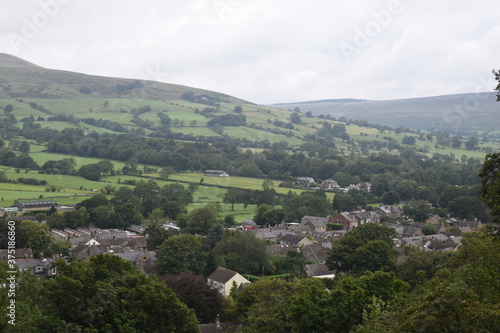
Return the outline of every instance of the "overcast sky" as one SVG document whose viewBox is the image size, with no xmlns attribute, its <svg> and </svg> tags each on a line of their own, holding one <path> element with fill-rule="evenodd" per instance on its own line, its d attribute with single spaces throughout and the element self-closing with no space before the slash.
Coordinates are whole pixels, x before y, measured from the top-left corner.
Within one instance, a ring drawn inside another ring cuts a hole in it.
<svg viewBox="0 0 500 333">
<path fill-rule="evenodd" d="M 0 52 L 9 53 L 44 67 L 107 76 L 146 79 L 185 85 L 223 92 L 255 103 L 266 104 L 336 98 L 355 98 L 379 100 L 418 97 L 493 90 L 495 84 L 491 69 L 500 69 L 500 25 L 498 0 L 358 0 L 346 1 L 324 0 L 186 0 L 182 1 L 164 0 L 65 0 L 11 1 L 0 0 Z"/>
</svg>

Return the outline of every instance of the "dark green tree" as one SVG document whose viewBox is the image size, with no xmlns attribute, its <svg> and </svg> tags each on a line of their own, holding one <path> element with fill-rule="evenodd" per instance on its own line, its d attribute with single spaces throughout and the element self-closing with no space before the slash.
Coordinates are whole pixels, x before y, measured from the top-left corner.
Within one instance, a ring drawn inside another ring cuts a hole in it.
<svg viewBox="0 0 500 333">
<path fill-rule="evenodd" d="M 460 218 L 465 219 L 472 215 L 482 221 L 488 221 L 488 215 L 486 211 L 486 208 L 483 202 L 481 202 L 479 198 L 470 196 L 463 196 L 455 199 L 451 201 L 448 207 L 448 210 L 451 216 Z"/>
<path fill-rule="evenodd" d="M 83 261 L 67 264 L 61 260 L 54 265 L 58 270 L 58 274 L 53 278 L 42 282 L 42 289 L 38 298 L 36 292 L 31 298 L 31 306 L 34 311 L 26 320 L 20 323 L 26 331 L 39 332 L 198 332 L 198 326 L 194 312 L 186 307 L 164 283 L 160 282 L 154 277 L 149 277 L 141 273 L 130 263 L 114 255 L 102 255 L 93 256 L 89 261 Z"/>
<path fill-rule="evenodd" d="M 268 257 L 266 250 L 266 245 L 264 241 L 259 239 L 249 232 L 243 232 L 225 231 L 220 241 L 215 246 L 212 251 L 216 259 L 218 265 L 238 272 L 241 274 L 261 274 L 267 265 Z"/>
<path fill-rule="evenodd" d="M 353 197 L 350 194 L 346 193 L 337 193 L 333 199 L 332 208 L 335 212 L 338 212 L 351 211 L 356 208 L 355 205 Z"/>
<path fill-rule="evenodd" d="M 480 191 L 481 195 L 481 199 L 490 209 L 490 214 L 493 222 L 500 223 L 500 153 L 495 153 L 491 154 L 487 154 L 484 162 L 479 173 L 481 179 L 481 186 Z M 498 71 L 497 73 L 496 72 L 498 78 Z"/>
<path fill-rule="evenodd" d="M 227 190 L 228 191 L 224 194 L 223 201 L 224 203 L 228 203 L 231 204 L 231 210 L 234 211 L 234 205 L 237 203 L 241 203 L 243 199 L 243 191 L 239 189 L 235 188 L 231 188 Z"/>
<path fill-rule="evenodd" d="M 432 209 L 428 202 L 424 200 L 418 200 L 410 202 L 409 204 L 403 206 L 403 214 L 417 222 L 423 222 L 428 219 L 431 213 L 432 213 Z"/>
<path fill-rule="evenodd" d="M 185 230 L 192 234 L 204 235 L 208 233 L 211 228 L 216 224 L 217 220 L 217 213 L 215 209 L 210 205 L 206 205 L 206 206 L 195 209 L 188 214 L 187 220 L 187 224 Z"/>
<path fill-rule="evenodd" d="M 202 241 L 200 237 L 188 234 L 184 234 L 179 236 L 173 236 L 166 239 L 161 245 L 156 248 L 156 252 L 157 264 L 160 274 L 179 274 L 183 272 L 192 272 L 200 275 L 204 273 L 206 257 L 206 253 L 202 251 Z"/>
<path fill-rule="evenodd" d="M 224 300 L 221 294 L 215 289 L 211 289 L 207 283 L 205 278 L 196 275 L 192 273 L 185 272 L 177 275 L 170 275 L 160 278 L 160 280 L 166 283 L 174 292 L 179 299 L 190 308 L 194 310 L 200 323 L 212 323 L 217 316 L 220 314 L 223 320 L 223 310 Z"/>
<path fill-rule="evenodd" d="M 392 205 L 399 204 L 401 201 L 401 199 L 399 195 L 396 191 L 388 191 L 390 192 L 386 192 L 383 194 L 381 199 L 383 204 Z"/>
<path fill-rule="evenodd" d="M 360 274 L 368 270 L 373 271 L 379 270 L 392 271 L 396 268 L 394 245 L 392 238 L 395 234 L 395 230 L 382 225 L 371 223 L 366 223 L 346 233 L 346 235 L 332 244 L 332 248 L 328 252 L 328 257 L 327 264 L 330 269 L 335 269 L 340 272 Z"/>
</svg>

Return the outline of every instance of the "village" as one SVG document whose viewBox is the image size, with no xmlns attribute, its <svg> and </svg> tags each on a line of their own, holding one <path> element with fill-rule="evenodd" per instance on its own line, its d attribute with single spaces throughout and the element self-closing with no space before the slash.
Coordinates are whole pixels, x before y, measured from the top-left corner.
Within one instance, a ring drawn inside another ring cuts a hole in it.
<svg viewBox="0 0 500 333">
<path fill-rule="evenodd" d="M 408 251 L 430 252 L 454 252 L 460 247 L 463 233 L 479 230 L 482 226 L 481 221 L 468 221 L 451 218 L 443 219 L 432 215 L 423 223 L 409 222 L 399 205 L 381 205 L 374 210 L 368 211 L 363 209 L 336 213 L 326 217 L 316 216 L 304 216 L 299 223 L 281 223 L 275 226 L 267 227 L 258 226 L 252 219 L 245 219 L 239 227 L 227 228 L 236 232 L 250 233 L 268 244 L 266 250 L 271 257 L 287 257 L 290 251 L 296 252 L 306 263 L 303 269 L 307 276 L 317 278 L 334 278 L 336 273 L 327 266 L 328 251 L 334 242 L 342 238 L 345 234 L 361 225 L 369 223 L 379 224 L 384 221 L 384 225 L 395 230 L 394 244 L 398 264 L 404 263 Z M 42 253 L 34 254 L 30 248 L 15 249 L 15 261 L 20 270 L 29 272 L 33 276 L 52 277 L 58 273 L 51 263 L 62 258 L 68 262 L 86 260 L 95 255 L 102 254 L 110 254 L 123 258 L 144 274 L 158 274 L 155 251 L 148 251 L 148 237 L 145 226 L 131 225 L 125 230 L 92 228 L 78 228 L 50 229 L 49 233 L 54 239 L 65 240 L 72 245 L 68 256 L 54 255 L 48 259 Z M 219 291 L 222 295 L 227 296 L 235 283 L 240 287 L 251 282 L 237 272 L 221 267 L 208 276 L 207 283 Z M 15 208 L 17 212 L 53 208 L 66 210 L 72 207 L 58 206 L 55 201 L 46 200 L 44 201 L 17 202 L 15 207 L 2 208 L 4 214 L 12 215 Z M 170 230 L 179 235 L 182 230 L 176 225 L 176 221 L 165 221 L 163 228 Z M 36 220 L 35 216 L 10 216 L 15 220 Z M 430 224 L 436 227 L 437 233 L 429 234 L 423 227 Z M 7 250 L 0 250 L 0 258 L 5 261 L 8 257 Z"/>
</svg>

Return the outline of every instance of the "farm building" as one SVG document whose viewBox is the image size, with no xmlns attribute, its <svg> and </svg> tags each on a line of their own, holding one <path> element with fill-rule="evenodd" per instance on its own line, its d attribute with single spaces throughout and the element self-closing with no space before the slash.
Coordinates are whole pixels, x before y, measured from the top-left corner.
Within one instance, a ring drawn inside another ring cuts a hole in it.
<svg viewBox="0 0 500 333">
<path fill-rule="evenodd" d="M 53 200 L 46 200 L 42 201 L 19 201 L 13 205 L 19 209 L 19 211 L 41 210 L 47 210 L 53 208 L 51 207 L 56 207 L 59 205 Z"/>
<path fill-rule="evenodd" d="M 205 172 L 204 170 L 204 175 L 207 176 L 224 177 L 230 176 L 229 175 L 226 171 L 222 170 L 206 170 Z"/>
</svg>

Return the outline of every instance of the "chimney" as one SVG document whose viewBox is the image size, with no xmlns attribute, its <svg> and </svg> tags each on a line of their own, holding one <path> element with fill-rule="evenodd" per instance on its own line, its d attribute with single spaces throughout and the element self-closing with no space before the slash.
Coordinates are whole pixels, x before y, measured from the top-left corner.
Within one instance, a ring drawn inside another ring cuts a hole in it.
<svg viewBox="0 0 500 333">
<path fill-rule="evenodd" d="M 219 314 L 217 314 L 215 322 L 216 323 L 216 327 L 219 328 L 220 328 L 220 319 Z"/>
</svg>

